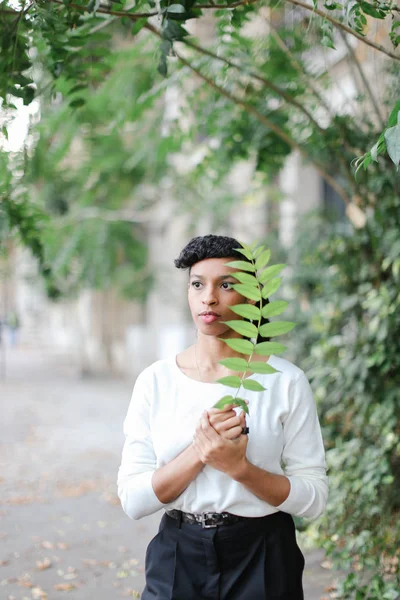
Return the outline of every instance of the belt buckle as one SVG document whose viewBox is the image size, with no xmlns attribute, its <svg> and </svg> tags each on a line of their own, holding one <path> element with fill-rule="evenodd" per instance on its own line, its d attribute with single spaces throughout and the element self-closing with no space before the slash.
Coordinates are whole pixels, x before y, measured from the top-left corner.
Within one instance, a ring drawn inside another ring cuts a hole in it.
<svg viewBox="0 0 400 600">
<path fill-rule="evenodd" d="M 208 524 L 207 521 L 208 520 L 213 518 L 213 513 L 202 513 L 201 518 L 201 524 L 202 528 L 206 529 L 209 528 L 217 527 L 217 525 L 215 524 Z"/>
</svg>

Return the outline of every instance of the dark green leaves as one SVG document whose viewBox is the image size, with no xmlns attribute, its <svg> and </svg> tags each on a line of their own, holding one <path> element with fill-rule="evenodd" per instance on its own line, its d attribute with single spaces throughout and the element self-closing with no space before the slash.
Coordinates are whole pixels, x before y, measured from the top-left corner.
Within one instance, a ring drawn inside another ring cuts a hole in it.
<svg viewBox="0 0 400 600">
<path fill-rule="evenodd" d="M 384 134 L 386 144 L 386 148 L 389 155 L 392 160 L 396 166 L 399 166 L 400 158 L 400 110 L 398 113 L 398 121 L 396 125 L 387 129 Z"/>
</svg>

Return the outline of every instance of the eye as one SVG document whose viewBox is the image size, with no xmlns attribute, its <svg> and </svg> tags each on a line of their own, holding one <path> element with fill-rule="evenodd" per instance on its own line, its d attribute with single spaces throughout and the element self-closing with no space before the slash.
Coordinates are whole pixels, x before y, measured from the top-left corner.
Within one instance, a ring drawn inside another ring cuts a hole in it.
<svg viewBox="0 0 400 600">
<path fill-rule="evenodd" d="M 234 289 L 232 288 L 233 282 L 224 282 L 221 284 L 221 288 L 222 286 L 226 286 L 222 289 L 229 290 Z"/>
<path fill-rule="evenodd" d="M 191 284 L 192 287 L 196 289 L 200 289 L 201 285 L 202 285 L 200 281 L 193 281 Z"/>
</svg>

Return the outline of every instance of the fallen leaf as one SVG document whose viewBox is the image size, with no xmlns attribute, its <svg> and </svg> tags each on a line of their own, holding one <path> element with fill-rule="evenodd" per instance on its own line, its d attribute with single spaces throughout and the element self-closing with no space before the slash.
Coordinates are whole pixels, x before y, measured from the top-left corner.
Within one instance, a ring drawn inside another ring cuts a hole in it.
<svg viewBox="0 0 400 600">
<path fill-rule="evenodd" d="M 118 579 L 125 578 L 129 576 L 129 573 L 126 571 L 118 571 L 116 575 L 116 576 Z"/>
<path fill-rule="evenodd" d="M 54 585 L 54 589 L 58 591 L 70 591 L 76 588 L 77 587 L 72 584 L 68 583 L 61 583 Z"/>
<path fill-rule="evenodd" d="M 69 548 L 68 544 L 67 544 L 63 542 L 57 542 L 57 544 L 56 544 L 58 549 L 60 549 L 65 550 Z"/>
<path fill-rule="evenodd" d="M 52 562 L 48 558 L 44 558 L 43 561 L 36 561 L 36 565 L 39 570 L 44 570 L 49 568 L 52 566 Z"/>
<path fill-rule="evenodd" d="M 47 594 L 44 590 L 39 587 L 35 587 L 31 589 L 32 598 L 35 600 L 47 599 L 48 595 Z"/>
<path fill-rule="evenodd" d="M 48 541 L 43 541 L 41 544 L 42 547 L 48 549 L 52 549 L 54 548 L 54 544 L 52 542 Z"/>
<path fill-rule="evenodd" d="M 22 586 L 23 587 L 30 588 L 34 587 L 34 584 L 32 583 L 28 574 L 26 574 L 18 579 L 17 581 L 18 585 Z"/>
</svg>

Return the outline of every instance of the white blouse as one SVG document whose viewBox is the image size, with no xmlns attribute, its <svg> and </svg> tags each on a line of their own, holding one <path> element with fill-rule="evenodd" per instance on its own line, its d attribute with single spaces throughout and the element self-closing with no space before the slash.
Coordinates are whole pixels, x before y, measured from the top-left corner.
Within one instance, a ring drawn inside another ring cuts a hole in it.
<svg viewBox="0 0 400 600">
<path fill-rule="evenodd" d="M 224 395 L 232 393 L 232 389 L 217 383 L 203 383 L 190 378 L 178 368 L 175 357 L 158 361 L 145 369 L 137 378 L 124 424 L 125 442 L 118 477 L 118 493 L 123 509 L 130 518 L 138 519 L 164 508 L 193 513 L 214 512 L 227 512 L 248 517 L 258 517 L 281 511 L 302 517 L 316 518 L 324 511 L 328 493 L 325 457 L 319 422 L 310 386 L 304 372 L 285 359 L 272 355 L 267 362 L 280 372 L 266 375 L 256 374 L 251 377 L 257 379 L 267 390 L 259 392 L 240 389 L 240 397 L 249 400 L 249 414 L 246 422 L 250 430 L 246 456 L 250 462 L 269 472 L 286 475 L 291 483 L 289 497 L 278 507 L 270 505 L 224 473 L 206 465 L 179 497 L 169 504 L 160 503 L 152 487 L 152 477 L 155 470 L 169 462 L 191 444 L 196 425 L 203 411 L 211 407 Z"/>
</svg>

